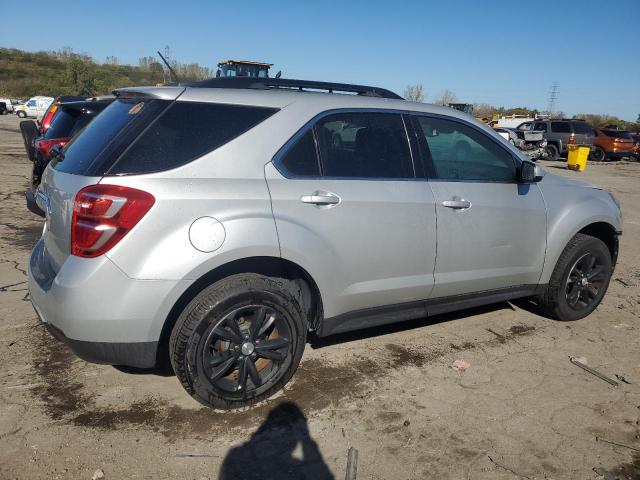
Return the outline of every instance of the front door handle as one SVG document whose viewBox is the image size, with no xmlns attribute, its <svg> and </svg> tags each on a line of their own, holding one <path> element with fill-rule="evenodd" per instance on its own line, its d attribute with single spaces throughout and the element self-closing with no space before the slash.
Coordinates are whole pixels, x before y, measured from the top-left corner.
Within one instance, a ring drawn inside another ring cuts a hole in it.
<svg viewBox="0 0 640 480">
<path fill-rule="evenodd" d="M 316 191 L 311 195 L 303 196 L 299 199 L 304 203 L 313 204 L 319 206 L 330 206 L 339 204 L 341 200 L 339 196 L 329 192 Z"/>
<path fill-rule="evenodd" d="M 448 208 L 457 209 L 467 209 L 471 207 L 471 202 L 468 201 L 463 199 L 455 198 L 454 199 L 442 201 L 442 205 Z"/>
</svg>

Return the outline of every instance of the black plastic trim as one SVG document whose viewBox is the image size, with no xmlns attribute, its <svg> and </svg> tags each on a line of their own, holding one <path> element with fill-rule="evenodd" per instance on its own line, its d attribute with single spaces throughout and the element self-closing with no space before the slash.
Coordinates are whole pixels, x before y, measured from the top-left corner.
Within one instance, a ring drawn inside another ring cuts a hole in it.
<svg viewBox="0 0 640 480">
<path fill-rule="evenodd" d="M 320 337 L 387 324 L 451 312 L 509 300 L 531 296 L 538 294 L 544 289 L 543 285 L 523 285 L 499 289 L 445 297 L 370 308 L 349 312 L 333 317 L 323 319 L 316 333 Z"/>
<path fill-rule="evenodd" d="M 46 213 L 37 205 L 34 194 L 32 190 L 26 190 L 25 193 L 25 197 L 28 210 L 37 215 L 44 218 Z"/>
<path fill-rule="evenodd" d="M 151 368 L 155 366 L 156 362 L 156 354 L 158 342 L 137 342 L 125 343 L 93 342 L 76 340 L 66 337 L 63 331 L 48 323 L 44 323 L 47 329 L 53 337 L 65 344 L 79 357 L 84 360 L 93 363 L 125 366 L 139 368 Z"/>
<path fill-rule="evenodd" d="M 337 92 L 355 93 L 359 95 L 393 99 L 405 100 L 401 96 L 389 90 L 377 87 L 361 85 L 316 81 L 292 79 L 261 78 L 243 77 L 225 77 L 221 78 L 215 78 L 199 82 L 188 84 L 189 87 L 204 88 L 254 89 L 266 90 L 271 89 L 293 89 L 304 91 L 304 89 L 319 90 L 325 90 L 330 93 Z"/>
</svg>

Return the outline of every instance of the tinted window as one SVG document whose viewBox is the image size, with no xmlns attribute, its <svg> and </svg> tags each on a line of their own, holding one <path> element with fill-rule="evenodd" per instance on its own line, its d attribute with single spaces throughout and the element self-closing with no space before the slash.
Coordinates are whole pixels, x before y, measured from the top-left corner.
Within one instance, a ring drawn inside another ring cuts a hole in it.
<svg viewBox="0 0 640 480">
<path fill-rule="evenodd" d="M 633 140 L 632 136 L 629 132 L 625 131 L 607 130 L 602 130 L 603 133 L 609 137 L 623 139 L 628 139 Z"/>
<path fill-rule="evenodd" d="M 593 133 L 593 129 L 588 123 L 584 122 L 572 122 L 572 125 L 574 133 L 581 134 L 585 134 L 592 135 Z"/>
<path fill-rule="evenodd" d="M 373 113 L 341 113 L 328 116 L 319 121 L 315 128 L 319 138 L 323 175 L 331 177 L 382 178 L 413 178 L 414 176 L 408 141 L 402 118 L 399 114 Z"/>
<path fill-rule="evenodd" d="M 288 173 L 300 176 L 320 176 L 319 166 L 313 134 L 310 130 L 299 138 L 293 146 L 289 148 L 280 161 L 281 165 L 285 168 Z"/>
<path fill-rule="evenodd" d="M 52 163 L 55 169 L 67 173 L 95 176 L 103 175 L 108 168 L 144 128 L 163 110 L 169 105 L 170 101 L 141 99 L 117 99 L 90 123 L 81 135 L 76 136 L 64 147 L 64 157 L 62 161 L 56 160 Z"/>
<path fill-rule="evenodd" d="M 568 122 L 551 122 L 551 132 L 556 133 L 569 133 L 571 132 L 570 127 Z"/>
<path fill-rule="evenodd" d="M 452 180 L 505 181 L 513 181 L 515 177 L 515 166 L 511 155 L 485 134 L 475 129 L 457 121 L 425 117 L 419 117 L 419 124 L 426 139 L 436 178 Z"/>
<path fill-rule="evenodd" d="M 171 169 L 183 165 L 221 146 L 242 134 L 275 113 L 278 109 L 232 105 L 185 102 L 176 102 L 157 119 L 124 154 L 108 174 L 119 174 L 144 173 Z"/>
<path fill-rule="evenodd" d="M 71 136 L 73 130 L 81 114 L 78 110 L 68 109 L 62 109 L 56 113 L 50 127 L 44 135 L 46 139 L 51 139 L 67 137 Z"/>
<path fill-rule="evenodd" d="M 539 122 L 534 124 L 533 129 L 534 130 L 538 131 L 542 131 L 546 132 L 547 130 L 547 124 L 543 122 Z"/>
</svg>

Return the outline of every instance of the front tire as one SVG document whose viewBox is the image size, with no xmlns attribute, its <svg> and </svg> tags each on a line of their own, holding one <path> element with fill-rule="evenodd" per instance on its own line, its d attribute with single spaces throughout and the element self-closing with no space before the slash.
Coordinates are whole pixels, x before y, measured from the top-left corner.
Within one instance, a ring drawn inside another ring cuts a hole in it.
<svg viewBox="0 0 640 480">
<path fill-rule="evenodd" d="M 546 148 L 547 158 L 550 160 L 557 160 L 559 156 L 559 152 L 557 147 L 553 144 L 549 144 L 544 148 Z"/>
<path fill-rule="evenodd" d="M 285 280 L 254 274 L 239 274 L 220 280 L 202 291 L 185 307 L 172 331 L 170 342 L 170 357 L 173 368 L 183 387 L 194 398 L 205 405 L 217 408 L 241 408 L 267 398 L 282 388 L 291 378 L 299 365 L 305 345 L 308 328 L 299 290 L 293 287 Z"/>
<path fill-rule="evenodd" d="M 19 118 L 26 118 L 26 113 L 22 111 L 19 111 L 17 114 Z"/>
<path fill-rule="evenodd" d="M 609 284 L 613 269 L 611 255 L 609 250 L 602 240 L 585 234 L 577 234 L 567 245 L 560 256 L 545 292 L 539 299 L 540 306 L 552 317 L 564 321 L 572 321 L 586 317 L 597 308 L 605 294 Z"/>
<path fill-rule="evenodd" d="M 606 160 L 606 154 L 604 150 L 600 147 L 595 147 L 593 152 L 592 153 L 592 160 L 594 161 L 601 162 Z"/>
</svg>

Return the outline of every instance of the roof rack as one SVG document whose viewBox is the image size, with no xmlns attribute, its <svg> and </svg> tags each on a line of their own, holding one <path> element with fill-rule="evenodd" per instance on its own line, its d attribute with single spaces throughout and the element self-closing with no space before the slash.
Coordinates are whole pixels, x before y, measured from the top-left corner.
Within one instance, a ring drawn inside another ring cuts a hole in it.
<svg viewBox="0 0 640 480">
<path fill-rule="evenodd" d="M 260 89 L 264 90 L 273 89 L 287 89 L 303 91 L 314 90 L 322 90 L 331 93 L 337 92 L 352 93 L 365 96 L 395 99 L 403 99 L 402 97 L 389 90 L 377 87 L 349 84 L 304 80 L 273 78 L 231 77 L 222 77 L 189 84 L 188 86 L 200 88 L 218 88 L 241 89 Z"/>
</svg>

